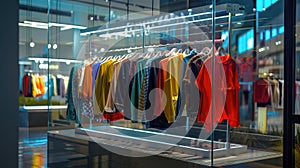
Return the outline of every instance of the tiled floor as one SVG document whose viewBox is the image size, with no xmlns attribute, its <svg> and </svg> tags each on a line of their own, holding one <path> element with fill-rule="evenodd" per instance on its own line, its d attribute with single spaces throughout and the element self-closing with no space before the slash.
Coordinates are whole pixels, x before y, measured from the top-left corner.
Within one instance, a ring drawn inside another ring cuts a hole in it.
<svg viewBox="0 0 300 168">
<path fill-rule="evenodd" d="M 19 167 L 22 168 L 40 168 L 47 167 L 47 128 L 30 128 L 32 129 L 24 128 L 20 128 L 19 131 Z"/>
</svg>

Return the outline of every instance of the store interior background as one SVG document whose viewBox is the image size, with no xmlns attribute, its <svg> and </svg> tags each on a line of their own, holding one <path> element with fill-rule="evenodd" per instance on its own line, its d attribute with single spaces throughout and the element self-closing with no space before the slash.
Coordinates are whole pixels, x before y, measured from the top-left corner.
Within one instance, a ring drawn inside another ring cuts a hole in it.
<svg viewBox="0 0 300 168">
<path fill-rule="evenodd" d="M 47 165 L 47 130 L 71 129 L 79 126 L 75 122 L 66 120 L 66 100 L 64 96 L 52 96 L 49 100 L 48 95 L 32 98 L 26 98 L 21 94 L 22 88 L 22 78 L 27 73 L 38 73 L 46 76 L 49 68 L 49 74 L 68 76 L 73 65 L 73 60 L 84 60 L 91 54 L 111 49 L 110 43 L 117 41 L 117 37 L 110 39 L 99 37 L 91 40 L 86 36 L 80 36 L 81 30 L 92 27 L 103 26 L 110 21 L 112 23 L 120 21 L 137 19 L 176 11 L 192 9 L 198 7 L 211 5 L 212 1 L 205 0 L 201 1 L 195 0 L 145 0 L 141 1 L 135 0 L 94 0 L 44 0 L 20 0 L 19 21 L 19 54 L 20 76 L 20 99 L 19 158 L 19 167 L 26 167 Z M 245 60 L 240 58 L 250 57 L 252 62 L 256 56 L 254 79 L 265 73 L 272 73 L 277 78 L 283 79 L 283 38 L 284 32 L 283 21 L 283 0 L 265 0 L 257 2 L 246 0 L 218 0 L 217 4 L 232 3 L 238 3 L 245 6 L 245 14 L 233 18 L 232 51 L 233 57 L 240 61 Z M 282 152 L 283 108 L 274 109 L 268 110 L 267 132 L 261 134 L 275 138 L 277 144 L 274 150 Z M 240 105 L 241 129 L 237 131 L 258 133 L 260 131 L 257 125 L 257 116 L 252 113 L 255 109 L 251 101 L 247 102 L 241 89 Z M 297 38 L 296 79 L 300 81 L 300 37 L 300 14 L 297 10 Z M 223 47 L 228 48 L 228 23 L 217 22 L 216 30 L 225 40 Z M 250 144 L 259 148 L 267 148 L 259 141 L 253 140 Z M 47 60 L 42 61 L 38 58 L 49 58 L 54 59 L 61 59 L 62 63 L 53 61 L 48 64 Z M 118 43 L 116 47 L 123 46 L 129 42 L 125 39 L 123 43 Z M 296 113 L 300 113 L 300 101 L 296 106 Z M 48 105 L 56 106 L 56 109 L 49 109 Z M 300 7 L 300 1 L 297 0 L 297 9 Z M 50 6 L 50 16 L 46 13 Z M 258 49 L 254 52 L 255 44 Z M 92 49 L 88 47 L 92 44 Z"/>
</svg>

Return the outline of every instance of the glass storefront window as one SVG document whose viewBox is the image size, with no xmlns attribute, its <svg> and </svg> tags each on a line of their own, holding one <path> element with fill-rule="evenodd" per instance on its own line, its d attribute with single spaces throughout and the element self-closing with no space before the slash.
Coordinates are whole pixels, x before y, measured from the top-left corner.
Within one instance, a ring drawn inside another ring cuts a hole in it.
<svg viewBox="0 0 300 168">
<path fill-rule="evenodd" d="M 167 157 L 174 160 L 178 159 L 182 165 L 189 163 L 196 165 L 213 166 L 229 166 L 237 164 L 259 167 L 257 163 L 281 166 L 283 133 L 284 73 L 284 35 L 283 0 L 245 1 L 206 1 L 180 0 L 176 1 L 152 0 L 141 2 L 128 0 L 88 1 L 67 1 L 61 0 L 32 2 L 20 1 L 24 8 L 20 13 L 20 90 L 22 94 L 20 101 L 22 110 L 27 111 L 33 110 L 46 111 L 45 121 L 49 131 L 48 165 L 55 167 L 61 163 L 56 162 L 57 153 L 64 152 L 72 158 L 67 161 L 67 165 L 74 165 L 77 158 L 79 166 L 86 166 L 110 164 L 116 155 L 121 155 L 118 164 L 130 165 L 130 161 L 126 162 L 126 157 L 136 158 L 138 164 L 141 157 L 150 157 L 159 156 L 163 160 Z M 32 6 L 47 9 L 50 13 L 37 14 Z M 33 86 L 24 86 L 26 73 L 30 80 L 35 79 Z M 299 75 L 298 59 L 296 59 L 296 80 Z M 30 88 L 37 89 L 35 95 L 29 94 Z M 295 102 L 296 114 L 298 111 L 298 95 Z"/>
</svg>

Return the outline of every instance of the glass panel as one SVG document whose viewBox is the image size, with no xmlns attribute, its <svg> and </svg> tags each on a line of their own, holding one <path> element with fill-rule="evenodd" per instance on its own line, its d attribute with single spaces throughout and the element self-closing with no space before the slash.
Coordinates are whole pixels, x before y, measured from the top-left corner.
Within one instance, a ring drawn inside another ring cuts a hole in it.
<svg viewBox="0 0 300 168">
<path fill-rule="evenodd" d="M 62 16 L 51 12 L 48 22 L 49 38 L 44 50 L 48 51 L 48 89 L 54 90 L 48 98 L 52 109 L 55 100 L 66 108 L 54 112 L 50 110 L 49 116 L 50 130 L 61 129 L 49 133 L 49 166 L 53 167 L 58 166 L 58 153 L 64 153 L 68 157 L 66 163 L 71 166 L 91 166 L 108 165 L 117 167 L 130 164 L 127 157 L 136 159 L 134 163 L 139 163 L 138 157 L 149 156 L 165 159 L 166 154 L 173 164 L 179 159 L 184 166 L 191 164 L 220 167 L 238 163 L 246 166 L 260 167 L 265 164 L 279 165 L 282 152 L 283 74 L 283 0 L 274 1 L 270 0 L 260 1 L 256 4 L 245 0 L 233 5 L 230 1 L 217 1 L 214 18 L 212 13 L 214 1 L 187 1 L 183 0 L 171 1 L 91 1 L 58 1 L 51 1 L 49 8 L 53 11 L 71 12 L 71 16 Z M 114 154 L 118 154 L 118 161 L 114 162 Z M 67 128 L 75 128 L 71 130 L 62 130 Z M 37 64 L 42 64 L 40 59 Z"/>
<path fill-rule="evenodd" d="M 233 61 L 231 62 L 232 66 L 227 62 L 222 65 L 224 69 L 226 78 L 226 82 L 223 86 L 227 86 L 225 97 L 224 109 L 221 113 L 218 125 L 215 130 L 215 141 L 220 141 L 229 144 L 225 150 L 230 157 L 226 158 L 223 156 L 219 157 L 217 152 L 214 152 L 214 157 L 213 162 L 215 166 L 230 164 L 234 159 L 230 153 L 234 145 L 240 145 L 245 148 L 245 152 L 240 154 L 238 158 L 240 162 L 249 161 L 254 158 L 262 159 L 270 155 L 271 162 L 263 161 L 250 162 L 244 165 L 251 167 L 263 167 L 268 164 L 271 166 L 281 166 L 281 162 L 279 158 L 282 153 L 283 110 L 283 39 L 283 5 L 283 1 L 277 1 L 265 0 L 252 3 L 256 1 L 240 1 L 238 5 L 243 5 L 237 9 L 245 8 L 239 12 L 233 9 L 235 5 L 231 4 L 227 8 L 227 12 L 232 12 L 232 18 L 228 20 L 217 20 L 216 28 L 216 33 L 228 30 L 229 32 L 228 38 L 230 39 L 229 47 L 225 48 L 225 53 L 217 53 L 216 58 L 221 57 L 225 60 L 224 55 L 229 54 Z M 221 82 L 217 79 L 219 74 L 214 76 L 216 85 Z M 223 105 L 220 99 L 214 103 L 218 106 Z M 217 6 L 221 6 L 230 2 L 218 2 Z M 236 74 L 237 84 L 233 83 Z M 218 117 L 218 111 L 216 110 L 214 115 Z M 275 10 L 277 11 L 276 16 L 273 15 Z M 237 67 L 237 73 L 235 74 L 235 67 Z M 232 105 L 237 102 L 236 106 Z M 235 93 L 234 88 L 237 88 Z M 238 149 L 243 151 L 243 148 Z"/>
<path fill-rule="evenodd" d="M 299 104 L 300 100 L 300 92 L 299 88 L 300 80 L 300 58 L 299 60 L 300 54 L 300 18 L 299 16 L 300 12 L 299 8 L 300 2 L 300 0 L 297 0 L 296 17 L 296 42 L 295 46 L 296 50 L 296 59 L 295 57 L 296 62 L 295 66 L 296 72 L 295 76 L 296 82 L 296 91 L 295 110 L 295 114 L 296 114 L 300 115 L 300 108 Z"/>
<path fill-rule="evenodd" d="M 300 33 L 299 19 L 300 21 L 299 14 L 299 9 L 300 1 L 298 0 L 295 2 L 297 3 L 296 12 L 296 40 L 295 44 L 296 52 L 296 56 L 295 61 L 296 59 L 295 67 L 296 71 L 295 78 L 296 91 L 295 100 L 295 110 L 294 114 L 296 115 L 300 115 L 300 90 L 299 86 L 300 82 L 299 83 L 300 77 L 300 58 L 299 60 L 300 52 L 299 48 L 300 46 L 300 36 L 299 31 Z M 295 124 L 295 141 L 294 152 L 295 164 L 295 168 L 299 168 L 300 167 L 300 163 L 298 158 L 300 157 L 300 124 Z M 300 121 L 296 121 L 299 123 Z"/>
<path fill-rule="evenodd" d="M 295 149 L 294 153 L 295 151 L 295 157 L 294 155 L 295 159 L 295 168 L 299 168 L 300 167 L 300 163 L 299 159 L 300 155 L 300 124 L 295 124 L 295 144 L 294 149 L 295 147 L 294 151 Z"/>
<path fill-rule="evenodd" d="M 34 60 L 35 57 L 44 56 L 45 59 L 48 51 L 44 48 L 47 43 L 47 13 L 43 11 L 47 10 L 47 1 L 38 1 L 20 0 L 19 19 L 19 89 L 20 93 L 19 106 L 19 144 L 18 142 L 19 149 L 19 167 L 30 167 L 34 166 L 43 167 L 47 166 L 47 138 L 46 134 L 48 122 L 47 86 L 44 82 L 47 77 L 47 71 L 39 69 L 39 62 Z"/>
</svg>

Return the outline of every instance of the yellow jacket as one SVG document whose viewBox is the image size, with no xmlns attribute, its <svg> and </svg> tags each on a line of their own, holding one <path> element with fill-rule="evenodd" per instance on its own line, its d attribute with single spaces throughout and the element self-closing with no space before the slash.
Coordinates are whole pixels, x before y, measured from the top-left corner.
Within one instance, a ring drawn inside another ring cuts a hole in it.
<svg viewBox="0 0 300 168">
<path fill-rule="evenodd" d="M 95 114 L 103 113 L 107 101 L 110 85 L 111 80 L 112 80 L 114 68 L 113 70 L 113 64 L 114 64 L 116 60 L 114 60 L 110 59 L 101 64 L 97 75 L 95 86 L 95 91 L 94 89 L 95 94 L 95 98 L 96 100 L 94 106 L 96 106 L 95 109 Z"/>
<path fill-rule="evenodd" d="M 180 81 L 181 71 L 183 59 L 184 55 L 180 53 L 177 56 L 169 58 L 167 69 L 167 74 L 164 86 L 164 89 L 163 89 L 166 95 L 166 105 L 164 109 L 164 112 L 167 119 L 169 123 L 174 122 L 175 120 L 176 110 L 176 106 L 178 98 L 178 93 Z"/>
</svg>

